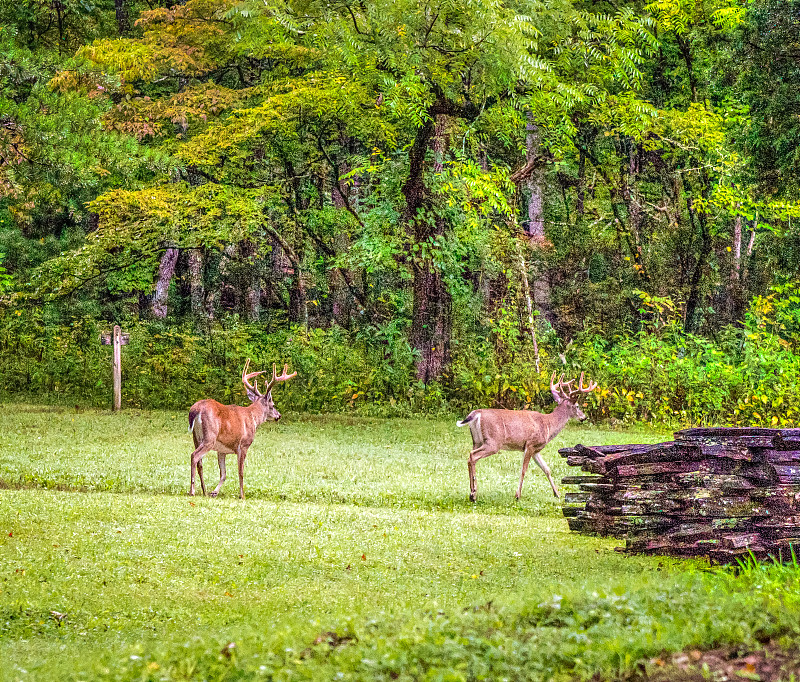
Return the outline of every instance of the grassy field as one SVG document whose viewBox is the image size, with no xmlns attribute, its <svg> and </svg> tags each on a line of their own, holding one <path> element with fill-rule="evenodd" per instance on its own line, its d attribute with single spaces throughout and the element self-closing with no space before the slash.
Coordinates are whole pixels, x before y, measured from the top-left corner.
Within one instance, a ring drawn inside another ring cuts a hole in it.
<svg viewBox="0 0 800 682">
<path fill-rule="evenodd" d="M 662 651 L 774 640 L 789 646 L 800 640 L 800 581 L 795 568 L 757 567 L 740 574 L 707 570 L 703 563 L 623 556 L 613 550 L 619 541 L 571 535 L 541 471 L 530 467 L 521 503 L 513 501 L 522 454 L 502 452 L 478 464 L 479 501 L 469 503 L 466 458 L 470 445 L 468 430 L 455 428 L 453 420 L 384 420 L 288 415 L 278 424 L 262 426 L 248 457 L 245 479 L 247 501 L 238 501 L 235 468 L 229 456 L 229 479 L 219 499 L 187 497 L 191 443 L 183 413 L 133 412 L 114 414 L 5 405 L 0 412 L 0 680 L 181 679 L 567 679 L 618 676 L 635 670 Z M 545 452 L 557 481 L 568 472 L 556 449 L 572 443 L 657 442 L 669 435 L 639 431 L 617 432 L 569 427 Z M 216 485 L 217 469 L 214 455 L 206 459 L 206 482 Z"/>
</svg>

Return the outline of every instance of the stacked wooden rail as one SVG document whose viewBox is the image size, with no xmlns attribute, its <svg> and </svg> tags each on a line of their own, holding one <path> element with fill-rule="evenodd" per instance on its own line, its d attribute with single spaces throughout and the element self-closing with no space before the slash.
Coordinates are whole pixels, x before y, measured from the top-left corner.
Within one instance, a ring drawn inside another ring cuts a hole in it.
<svg viewBox="0 0 800 682">
<path fill-rule="evenodd" d="M 625 552 L 678 555 L 706 555 L 725 562 L 750 552 L 758 556 L 790 557 L 792 544 L 800 551 L 800 429 L 720 428 L 701 428 L 676 432 L 674 441 L 650 445 L 577 446 L 560 450 L 570 466 L 579 467 L 586 475 L 564 477 L 561 483 L 578 486 L 579 492 L 566 492 L 563 509 L 571 529 L 583 534 L 617 536 L 626 539 Z"/>
</svg>

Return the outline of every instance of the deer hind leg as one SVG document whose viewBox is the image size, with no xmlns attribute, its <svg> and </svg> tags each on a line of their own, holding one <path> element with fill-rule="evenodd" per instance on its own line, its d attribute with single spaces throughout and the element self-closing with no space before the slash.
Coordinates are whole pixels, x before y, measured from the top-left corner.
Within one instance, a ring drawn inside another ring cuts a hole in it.
<svg viewBox="0 0 800 682">
<path fill-rule="evenodd" d="M 203 470 L 202 459 L 197 462 L 196 467 L 200 482 L 202 494 L 205 498 L 206 492 L 204 481 Z"/>
<path fill-rule="evenodd" d="M 211 493 L 211 497 L 217 497 L 226 479 L 226 455 L 218 452 L 218 461 L 220 473 L 220 477 L 219 482 L 217 486 Z"/>
<path fill-rule="evenodd" d="M 198 465 L 207 452 L 211 449 L 210 445 L 201 444 L 192 452 L 190 459 L 190 483 L 189 496 L 195 496 L 195 474 L 198 469 Z M 205 494 L 205 490 L 202 475 L 200 472 L 201 484 L 204 496 Z M 201 472 L 202 472 L 202 465 L 199 466 Z"/>
<path fill-rule="evenodd" d="M 516 499 L 519 500 L 521 496 L 523 485 L 524 478 L 528 468 L 530 460 L 533 455 L 531 448 L 526 448 L 524 452 L 523 460 L 519 484 L 516 494 Z"/>
<path fill-rule="evenodd" d="M 536 463 L 542 470 L 545 474 L 550 484 L 553 491 L 554 496 L 558 499 L 559 494 L 548 466 L 542 457 L 541 452 L 536 452 L 533 456 Z"/>
<path fill-rule="evenodd" d="M 470 485 L 470 500 L 475 502 L 477 498 L 477 483 L 476 479 L 475 466 L 478 461 L 483 458 L 492 455 L 496 452 L 482 446 L 472 449 L 468 461 L 468 466 Z"/>
</svg>

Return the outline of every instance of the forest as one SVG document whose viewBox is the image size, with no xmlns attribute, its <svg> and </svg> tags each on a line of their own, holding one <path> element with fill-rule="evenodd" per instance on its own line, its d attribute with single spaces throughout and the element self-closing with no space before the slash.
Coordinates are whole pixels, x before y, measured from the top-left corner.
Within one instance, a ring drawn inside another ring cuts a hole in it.
<svg viewBox="0 0 800 682">
<path fill-rule="evenodd" d="M 123 354 L 123 403 L 129 407 L 182 409 L 201 397 L 239 401 L 241 366 L 287 362 L 299 377 L 281 390 L 284 409 L 384 416 L 460 412 L 477 407 L 547 407 L 551 372 L 585 373 L 600 384 L 586 407 L 591 419 L 610 423 L 792 425 L 800 424 L 800 229 L 800 4 L 795 0 L 185 0 L 3 0 L 0 14 L 0 398 L 104 407 L 110 402 L 110 353 L 98 337 L 116 323 L 131 335 Z"/>
</svg>

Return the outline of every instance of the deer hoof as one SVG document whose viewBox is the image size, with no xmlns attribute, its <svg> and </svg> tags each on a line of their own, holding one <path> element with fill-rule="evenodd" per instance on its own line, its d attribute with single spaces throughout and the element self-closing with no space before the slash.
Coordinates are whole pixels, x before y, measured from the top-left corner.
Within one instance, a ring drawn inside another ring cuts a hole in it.
<svg viewBox="0 0 800 682">
<path fill-rule="evenodd" d="M 218 491 L 215 490 L 210 493 L 210 497 L 215 498 L 218 496 Z"/>
</svg>

